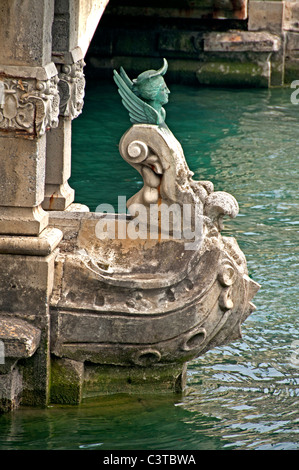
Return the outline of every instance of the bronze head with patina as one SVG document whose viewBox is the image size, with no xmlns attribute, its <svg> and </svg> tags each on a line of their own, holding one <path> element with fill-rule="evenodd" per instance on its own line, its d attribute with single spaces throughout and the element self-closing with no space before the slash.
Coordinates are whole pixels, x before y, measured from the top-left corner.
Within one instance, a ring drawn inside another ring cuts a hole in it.
<svg viewBox="0 0 299 470">
<path fill-rule="evenodd" d="M 119 94 L 121 95 L 123 104 L 129 112 L 130 119 L 132 123 L 144 123 L 160 125 L 165 124 L 166 113 L 163 107 L 168 101 L 168 96 L 170 92 L 163 77 L 168 69 L 168 62 L 163 58 L 163 66 L 158 70 L 148 70 L 142 73 L 135 79 L 131 80 L 121 66 L 119 75 L 114 69 L 114 79 L 118 87 Z"/>
</svg>

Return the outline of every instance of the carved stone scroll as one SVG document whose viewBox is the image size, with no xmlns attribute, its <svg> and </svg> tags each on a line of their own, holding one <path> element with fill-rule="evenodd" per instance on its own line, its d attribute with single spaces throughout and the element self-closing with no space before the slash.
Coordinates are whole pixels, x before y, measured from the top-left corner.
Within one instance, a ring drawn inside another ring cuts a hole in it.
<svg viewBox="0 0 299 470">
<path fill-rule="evenodd" d="M 193 181 L 193 175 L 188 166 L 181 145 L 168 128 L 147 124 L 135 124 L 125 133 L 120 142 L 119 148 L 121 156 L 140 173 L 143 179 L 144 185 L 140 191 L 128 200 L 127 205 L 129 212 L 133 213 L 137 205 L 143 205 L 149 211 L 155 204 L 159 206 L 163 204 L 169 207 L 174 204 L 182 210 L 189 205 L 192 219 L 191 225 L 192 229 L 195 224 L 195 218 L 199 216 L 208 217 L 217 230 L 222 231 L 222 220 L 225 215 L 234 218 L 238 214 L 239 208 L 236 199 L 231 195 L 222 191 L 214 192 L 213 182 L 207 181 Z"/>
</svg>

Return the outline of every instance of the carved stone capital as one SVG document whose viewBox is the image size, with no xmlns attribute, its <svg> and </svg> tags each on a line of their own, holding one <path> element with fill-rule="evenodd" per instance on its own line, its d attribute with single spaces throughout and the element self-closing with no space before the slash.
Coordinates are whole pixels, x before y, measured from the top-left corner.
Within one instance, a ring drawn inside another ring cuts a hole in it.
<svg viewBox="0 0 299 470">
<path fill-rule="evenodd" d="M 34 78 L 30 78 L 10 77 L 5 75 L 0 77 L 1 100 L 0 101 L 0 131 L 14 131 L 21 135 L 30 135 L 33 137 L 39 137 L 44 134 L 47 130 L 58 125 L 59 105 L 58 79 L 57 75 L 45 80 L 41 80 Z"/>
<path fill-rule="evenodd" d="M 72 119 L 74 119 L 80 115 L 84 104 L 85 84 L 85 79 L 83 71 L 85 64 L 84 60 L 80 60 L 70 65 L 62 64 L 64 65 L 57 65 L 59 72 L 59 81 L 58 85 L 60 97 L 60 115 Z"/>
</svg>

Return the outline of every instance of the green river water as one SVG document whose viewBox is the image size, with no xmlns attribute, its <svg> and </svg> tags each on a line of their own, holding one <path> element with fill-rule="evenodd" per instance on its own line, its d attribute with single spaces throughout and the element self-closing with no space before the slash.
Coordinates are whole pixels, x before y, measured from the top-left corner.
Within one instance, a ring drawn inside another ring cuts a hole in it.
<svg viewBox="0 0 299 470">
<path fill-rule="evenodd" d="M 254 300 L 257 310 L 242 324 L 243 338 L 227 346 L 215 349 L 188 364 L 187 392 L 181 396 L 155 395 L 151 396 L 125 395 L 105 396 L 85 401 L 78 407 L 53 405 L 45 409 L 22 408 L 0 417 L 0 449 L 27 449 L 164 450 L 229 450 L 233 449 L 260 450 L 299 450 L 299 356 L 298 269 L 299 213 L 298 209 L 299 169 L 298 159 L 299 107 L 291 103 L 291 89 L 255 90 L 236 90 L 196 88 L 175 85 L 171 87 L 170 101 L 166 108 L 168 125 L 183 147 L 188 164 L 197 179 L 213 181 L 215 190 L 230 192 L 238 200 L 240 212 L 236 219 L 226 221 L 224 234 L 236 237 L 247 258 L 250 276 L 262 286 Z M 117 195 L 131 197 L 142 185 L 139 174 L 121 159 L 118 152 L 118 142 L 130 124 L 114 84 L 88 83 L 83 114 L 73 124 L 73 153 L 71 185 L 76 191 L 76 202 L 87 204 L 92 211 L 103 202 L 117 206 Z"/>
</svg>

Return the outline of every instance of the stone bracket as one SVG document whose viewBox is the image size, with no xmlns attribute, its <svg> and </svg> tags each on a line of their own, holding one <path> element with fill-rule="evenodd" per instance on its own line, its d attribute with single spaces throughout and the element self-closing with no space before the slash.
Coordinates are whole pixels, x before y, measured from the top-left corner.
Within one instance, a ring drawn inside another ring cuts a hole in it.
<svg viewBox="0 0 299 470">
<path fill-rule="evenodd" d="M 7 359 L 21 359 L 31 357 L 35 352 L 39 345 L 41 334 L 40 330 L 29 323 L 14 316 L 11 318 L 3 316 L 0 316 L 0 323 L 1 327 L 0 332 L 0 339 L 4 344 L 4 364 Z"/>
</svg>

